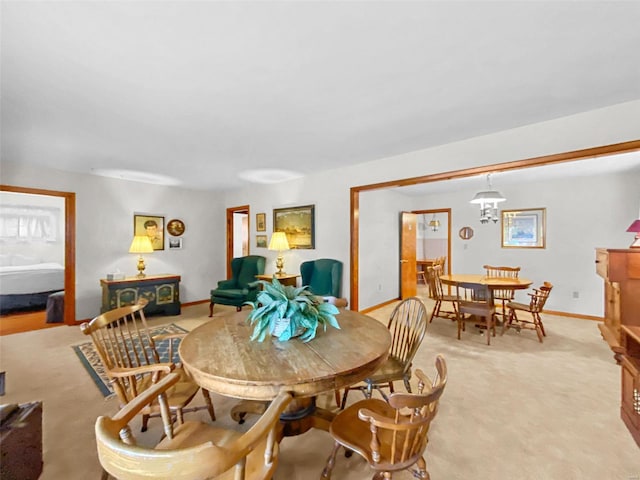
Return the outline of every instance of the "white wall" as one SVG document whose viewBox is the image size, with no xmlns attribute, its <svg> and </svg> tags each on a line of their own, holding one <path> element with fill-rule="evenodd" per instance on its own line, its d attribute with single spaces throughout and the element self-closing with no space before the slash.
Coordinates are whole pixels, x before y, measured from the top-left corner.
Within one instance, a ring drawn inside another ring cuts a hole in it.
<svg viewBox="0 0 640 480">
<path fill-rule="evenodd" d="M 164 216 L 166 221 L 172 218 L 182 219 L 186 225 L 182 249 L 156 251 L 145 256 L 147 274 L 173 273 L 183 276 L 180 291 L 182 303 L 209 298 L 209 289 L 215 286 L 217 281 L 225 278 L 225 211 L 222 200 L 213 193 L 124 181 L 116 179 L 51 170 L 2 161 L 2 184 L 62 191 L 76 192 L 76 319 L 90 318 L 100 313 L 101 293 L 99 280 L 108 273 L 119 270 L 129 276 L 136 274 L 136 255 L 127 253 L 133 234 L 133 212 L 146 212 Z"/>
<path fill-rule="evenodd" d="M 301 179 L 274 185 L 253 185 L 228 193 L 225 199 L 225 207 L 249 204 L 252 212 L 267 212 L 269 236 L 271 230 L 270 217 L 273 207 L 316 204 L 316 250 L 286 252 L 287 271 L 294 271 L 302 260 L 310 258 L 328 257 L 340 259 L 345 263 L 345 275 L 343 283 L 343 294 L 348 295 L 349 248 L 350 242 L 349 203 L 349 188 L 356 186 L 518 160 L 640 139 L 640 101 L 633 101 L 597 110 L 436 147 L 311 175 Z M 605 237 L 592 240 L 609 247 L 627 247 L 631 242 L 625 237 L 614 242 Z M 638 202 L 631 206 L 624 203 L 617 205 L 621 215 L 631 218 L 637 214 Z M 275 254 L 264 249 L 256 249 L 269 258 L 267 269 L 272 271 Z M 360 255 L 360 267 L 380 260 Z M 360 296 L 378 286 L 360 284 Z M 600 299 L 603 290 L 584 293 Z M 571 196 L 572 182 L 562 189 L 567 196 Z M 421 208 L 441 208 L 447 205 L 425 205 Z M 393 278 L 395 271 L 385 272 L 386 278 Z M 255 246 L 255 231 L 251 231 L 251 243 Z M 583 314 L 597 309 L 588 306 Z M 460 228 L 452 224 L 453 233 Z M 475 217 L 466 223 L 477 222 Z M 584 259 L 592 265 L 592 258 Z M 472 217 L 478 212 L 469 211 Z M 475 234 L 482 238 L 484 233 Z"/>
<path fill-rule="evenodd" d="M 522 268 L 520 276 L 533 280 L 535 287 L 548 280 L 555 285 L 547 304 L 547 309 L 579 314 L 601 316 L 603 312 L 602 279 L 595 274 L 595 247 L 627 248 L 634 236 L 625 230 L 636 217 L 640 199 L 640 174 L 635 174 L 617 174 L 583 177 L 577 176 L 568 181 L 561 180 L 510 185 L 500 184 L 499 190 L 507 199 L 500 207 L 506 210 L 533 208 L 546 208 L 546 249 L 517 249 L 501 247 L 501 223 L 480 224 L 479 207 L 468 202 L 476 192 L 469 189 L 412 199 L 412 209 L 452 207 L 452 273 L 481 273 L 483 264 L 518 266 Z M 471 226 L 476 234 L 469 240 L 461 240 L 457 233 L 463 226 Z M 579 299 L 573 298 L 573 292 L 578 292 Z M 527 295 L 521 294 L 523 301 Z"/>
<path fill-rule="evenodd" d="M 274 185 L 255 185 L 218 195 L 170 187 L 162 187 L 31 167 L 2 158 L 2 184 L 77 192 L 77 247 L 76 258 L 78 318 L 89 318 L 99 311 L 100 299 L 99 278 L 118 267 L 129 274 L 135 274 L 135 260 L 127 251 L 132 233 L 133 211 L 163 214 L 167 218 L 182 218 L 186 225 L 183 249 L 153 253 L 147 260 L 148 273 L 177 273 L 183 275 L 181 293 L 183 302 L 207 299 L 212 286 L 225 276 L 225 208 L 250 204 L 251 214 L 267 212 L 267 235 L 272 234 L 272 208 L 316 204 L 316 250 L 298 250 L 285 252 L 285 267 L 288 272 L 299 271 L 299 264 L 304 260 L 325 257 L 344 261 L 343 294 L 349 293 L 350 203 L 349 188 L 355 186 L 517 160 L 640 139 L 640 100 L 550 121 L 330 171 L 310 174 L 303 178 Z M 631 242 L 626 234 L 614 243 L 605 232 L 616 232 L 621 228 L 594 216 L 594 222 L 604 234 L 592 240 L 595 246 L 627 247 Z M 255 221 L 251 221 L 250 252 L 268 257 L 267 273 L 275 271 L 274 263 L 277 252 L 255 248 Z M 639 202 L 629 206 L 625 200 L 616 205 L 621 217 L 636 218 Z M 565 242 L 580 243 L 576 225 L 563 235 Z M 563 189 L 568 198 L 572 196 L 573 182 Z M 361 266 L 378 260 L 360 256 Z M 603 296 L 601 286 L 597 292 L 590 292 L 594 298 Z M 385 278 L 393 278 L 395 271 L 384 272 Z M 475 212 L 469 212 L 472 217 L 464 224 L 475 222 Z M 474 245 L 485 235 L 478 231 Z M 423 208 L 438 208 L 443 205 L 428 205 Z M 566 288 L 584 288 L 579 283 Z M 592 265 L 592 256 L 583 259 Z"/>
</svg>

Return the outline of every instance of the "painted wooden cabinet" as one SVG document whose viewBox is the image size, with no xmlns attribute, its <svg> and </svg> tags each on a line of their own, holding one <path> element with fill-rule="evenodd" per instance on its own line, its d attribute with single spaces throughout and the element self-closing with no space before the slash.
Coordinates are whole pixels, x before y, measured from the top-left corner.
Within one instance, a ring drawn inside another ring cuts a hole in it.
<svg viewBox="0 0 640 480">
<path fill-rule="evenodd" d="M 182 312 L 179 294 L 179 284 L 181 279 L 180 275 L 162 274 L 160 275 L 150 275 L 143 278 L 133 277 L 127 277 L 121 280 L 113 280 L 101 279 L 102 297 L 101 313 L 120 307 L 137 303 L 139 298 L 144 298 L 149 302 L 144 311 L 145 315 L 160 313 L 166 315 L 178 315 Z"/>
<path fill-rule="evenodd" d="M 619 364 L 624 350 L 621 340 L 620 325 L 635 326 L 640 327 L 640 249 L 596 249 L 596 271 L 604 280 L 604 323 L 600 324 L 599 328 L 603 337 L 614 353 L 615 359 Z"/>
</svg>

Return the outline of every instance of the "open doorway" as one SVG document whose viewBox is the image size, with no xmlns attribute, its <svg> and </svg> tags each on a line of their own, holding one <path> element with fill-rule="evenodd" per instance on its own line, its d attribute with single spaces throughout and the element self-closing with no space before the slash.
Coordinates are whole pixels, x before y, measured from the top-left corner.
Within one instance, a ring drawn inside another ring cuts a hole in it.
<svg viewBox="0 0 640 480">
<path fill-rule="evenodd" d="M 15 283 L 6 283 L 7 276 L 3 277 L 2 305 L 4 314 L 0 320 L 0 332 L 5 335 L 66 324 L 75 325 L 75 193 L 0 185 L 3 196 L 0 224 L 0 235 L 2 239 L 2 260 L 15 278 Z M 53 307 L 49 316 L 46 311 L 49 305 Z M 23 273 L 27 275 L 25 283 L 21 277 Z"/>
<path fill-rule="evenodd" d="M 228 208 L 226 217 L 227 231 L 227 278 L 231 278 L 231 260 L 236 257 L 249 255 L 250 250 L 249 245 L 250 217 L 250 209 L 248 205 L 233 207 Z"/>
<path fill-rule="evenodd" d="M 452 262 L 451 253 L 451 208 L 437 209 L 415 210 L 412 212 L 417 214 L 417 230 L 416 253 L 416 261 L 425 265 L 429 265 L 429 262 L 439 257 L 446 257 L 444 265 L 443 273 L 451 273 L 451 266 Z"/>
</svg>

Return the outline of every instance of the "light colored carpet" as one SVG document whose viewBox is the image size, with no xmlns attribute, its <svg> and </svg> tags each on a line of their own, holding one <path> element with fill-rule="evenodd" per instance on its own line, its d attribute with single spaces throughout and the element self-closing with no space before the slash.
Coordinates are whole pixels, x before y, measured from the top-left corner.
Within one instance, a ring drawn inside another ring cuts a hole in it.
<svg viewBox="0 0 640 480">
<path fill-rule="evenodd" d="M 414 364 L 431 374 L 436 354 L 443 353 L 449 366 L 449 382 L 432 428 L 426 457 L 432 480 L 482 479 L 501 480 L 640 480 L 640 450 L 620 419 L 620 370 L 599 334 L 596 322 L 545 315 L 544 320 L 548 336 L 541 345 L 533 331 L 516 332 L 511 330 L 503 337 L 497 336 L 488 347 L 483 336 L 470 328 L 458 342 L 454 322 L 438 318 L 430 325 Z M 100 470 L 95 449 L 93 426 L 97 416 L 117 412 L 117 400 L 103 398 L 70 347 L 85 340 L 78 327 L 60 327 L 0 337 L 0 369 L 7 372 L 6 396 L 0 398 L 0 403 L 17 403 L 39 400 L 44 402 L 44 480 L 99 478 Z M 313 430 L 301 436 L 283 439 L 280 464 L 275 478 L 303 480 L 319 477 L 333 442 L 327 433 Z M 158 325 L 175 323 L 189 330 L 209 319 L 206 304 L 185 308 L 180 317 L 152 317 L 151 324 Z M 348 459 L 339 454 L 333 479 L 358 480 L 372 477 L 370 470 L 356 454 Z M 234 399 L 213 396 L 220 425 L 236 427 L 227 414 Z M 160 436 L 160 422 L 155 420 L 147 433 L 137 435 L 141 444 L 153 444 Z M 390 306 L 370 314 L 385 323 L 391 310 Z M 230 310 L 216 306 L 216 317 Z M 361 399 L 360 394 L 352 391 L 350 401 Z M 393 477 L 400 479 L 413 478 L 405 473 Z M 206 412 L 199 412 L 195 414 L 206 421 Z M 321 400 L 330 405 L 332 394 Z"/>
</svg>

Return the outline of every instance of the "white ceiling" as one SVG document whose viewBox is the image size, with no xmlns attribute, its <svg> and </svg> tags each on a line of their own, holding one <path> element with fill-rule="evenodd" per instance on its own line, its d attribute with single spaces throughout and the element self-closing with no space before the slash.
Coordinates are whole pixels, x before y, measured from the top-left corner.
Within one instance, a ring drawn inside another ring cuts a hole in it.
<svg viewBox="0 0 640 480">
<path fill-rule="evenodd" d="M 1 159 L 88 173 L 105 168 L 134 170 L 167 176 L 190 188 L 219 190 L 244 185 L 248 181 L 238 176 L 244 170 L 257 168 L 292 169 L 304 174 L 394 155 L 640 98 L 640 2 L 565 2 L 403 1 L 369 2 L 325 1 L 321 2 L 61 1 L 29 2 L 1 1 Z"/>
</svg>

